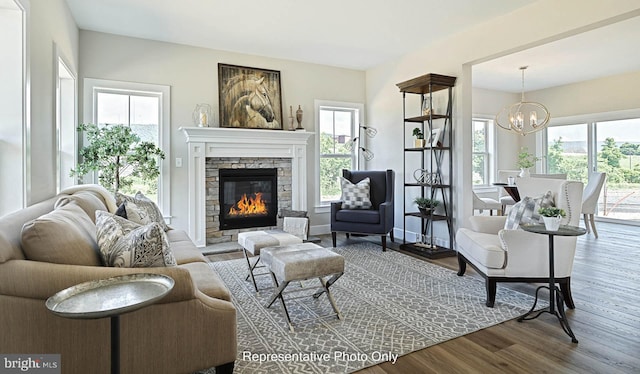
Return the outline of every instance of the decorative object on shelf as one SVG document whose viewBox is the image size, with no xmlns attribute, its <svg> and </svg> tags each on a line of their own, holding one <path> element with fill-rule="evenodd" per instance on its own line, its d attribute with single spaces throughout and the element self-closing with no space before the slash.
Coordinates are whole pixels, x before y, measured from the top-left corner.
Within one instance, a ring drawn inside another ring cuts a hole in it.
<svg viewBox="0 0 640 374">
<path fill-rule="evenodd" d="M 360 142 L 361 136 L 360 132 L 363 128 L 367 137 L 372 138 L 376 136 L 377 132 L 375 128 L 368 126 L 358 125 L 358 135 L 352 139 L 346 142 L 344 146 L 346 150 L 350 151 L 357 148 L 358 154 L 362 150 L 362 155 L 366 161 L 371 161 L 374 157 L 374 153 L 368 149 L 364 148 Z M 357 169 L 359 169 L 359 163 L 358 161 Z M 357 161 L 359 158 L 357 156 Z"/>
<path fill-rule="evenodd" d="M 424 135 L 420 128 L 417 127 L 413 129 L 413 134 L 416 138 L 414 141 L 414 146 L 417 148 L 424 148 L 426 144 L 426 140 L 424 139 Z"/>
<path fill-rule="evenodd" d="M 522 73 L 522 90 L 520 102 L 516 103 L 504 108 L 496 115 L 495 120 L 496 124 L 503 129 L 515 132 L 523 136 L 532 133 L 542 130 L 548 125 L 550 118 L 550 114 L 548 110 L 543 104 L 536 102 L 531 102 L 525 101 L 524 88 L 524 72 L 529 66 L 522 66 L 520 69 Z"/>
<path fill-rule="evenodd" d="M 429 185 L 435 185 L 440 184 L 440 178 L 438 173 L 432 173 L 425 169 L 417 169 L 413 172 L 413 176 L 417 183 L 421 183 Z"/>
<path fill-rule="evenodd" d="M 428 95 L 423 95 L 422 108 L 422 114 L 423 116 L 427 116 L 431 114 L 432 112 L 432 101 L 430 96 Z"/>
<path fill-rule="evenodd" d="M 535 165 L 535 162 L 539 161 L 541 158 L 534 155 L 528 152 L 528 148 L 523 146 L 518 154 L 518 158 L 517 165 L 521 170 L 518 177 L 529 177 L 530 173 L 529 169 Z"/>
<path fill-rule="evenodd" d="M 419 210 L 423 216 L 428 216 L 431 214 L 432 210 L 436 208 L 440 203 L 440 201 L 434 199 L 422 197 L 419 196 L 414 199 L 414 204 L 416 204 L 417 205 Z"/>
<path fill-rule="evenodd" d="M 429 143 L 431 147 L 437 147 L 441 145 L 440 140 L 439 142 L 441 132 L 441 128 L 436 128 L 432 129 L 430 137 L 428 143 Z"/>
<path fill-rule="evenodd" d="M 296 129 L 297 130 L 304 130 L 304 127 L 302 126 L 303 110 L 302 111 L 300 104 L 296 112 L 296 120 L 298 125 Z"/>
<path fill-rule="evenodd" d="M 280 71 L 222 64 L 218 63 L 218 74 L 220 118 L 220 127 L 267 129 L 283 129 L 283 123 L 280 78 Z"/>
<path fill-rule="evenodd" d="M 197 104 L 193 113 L 192 117 L 195 125 L 199 127 L 209 127 L 212 116 L 212 109 L 210 105 L 202 103 L 203 104 Z"/>
<path fill-rule="evenodd" d="M 289 130 L 292 131 L 296 130 L 296 128 L 294 126 L 294 120 L 292 106 L 290 106 L 290 112 L 289 119 L 290 123 Z"/>
<path fill-rule="evenodd" d="M 554 207 L 543 207 L 538 210 L 538 212 L 542 217 L 546 229 L 550 231 L 558 231 L 562 218 L 566 216 L 566 214 L 564 210 L 560 208 Z"/>
</svg>

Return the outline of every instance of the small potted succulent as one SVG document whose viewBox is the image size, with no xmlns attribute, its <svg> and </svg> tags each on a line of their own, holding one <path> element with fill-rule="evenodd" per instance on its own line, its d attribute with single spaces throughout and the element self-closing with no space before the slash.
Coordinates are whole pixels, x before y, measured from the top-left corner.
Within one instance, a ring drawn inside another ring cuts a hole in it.
<svg viewBox="0 0 640 374">
<path fill-rule="evenodd" d="M 413 136 L 417 137 L 414 141 L 414 144 L 416 148 L 424 148 L 426 144 L 426 140 L 424 139 L 424 135 L 420 128 L 417 127 L 413 129 Z"/>
<path fill-rule="evenodd" d="M 539 209 L 538 212 L 542 217 L 545 225 L 545 228 L 550 231 L 557 231 L 559 228 L 561 219 L 567 215 L 564 210 L 560 208 L 554 207 L 545 207 Z"/>
<path fill-rule="evenodd" d="M 422 197 L 416 197 L 413 203 L 417 205 L 419 210 L 423 216 L 427 216 L 430 215 L 431 210 L 432 210 L 437 207 L 440 203 L 438 200 Z"/>
</svg>

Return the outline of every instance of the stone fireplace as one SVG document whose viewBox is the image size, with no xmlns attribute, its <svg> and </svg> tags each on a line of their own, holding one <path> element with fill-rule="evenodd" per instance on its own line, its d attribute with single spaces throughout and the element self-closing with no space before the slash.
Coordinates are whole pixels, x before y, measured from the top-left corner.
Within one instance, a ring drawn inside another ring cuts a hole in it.
<svg viewBox="0 0 640 374">
<path fill-rule="evenodd" d="M 313 133 L 305 131 L 284 131 L 228 128 L 185 127 L 181 128 L 188 144 L 188 198 L 189 204 L 188 233 L 197 246 L 202 247 L 209 242 L 232 241 L 234 232 L 225 233 L 221 227 L 215 228 L 215 216 L 220 214 L 220 203 L 216 209 L 215 204 L 207 206 L 207 200 L 219 200 L 219 187 L 211 184 L 214 178 L 218 177 L 215 170 L 224 169 L 236 169 L 240 167 L 257 168 L 277 168 L 277 191 L 279 209 L 284 207 L 299 210 L 307 210 L 307 141 Z M 216 167 L 207 169 L 207 165 L 216 165 Z M 212 234 L 215 230 L 222 233 Z"/>
</svg>

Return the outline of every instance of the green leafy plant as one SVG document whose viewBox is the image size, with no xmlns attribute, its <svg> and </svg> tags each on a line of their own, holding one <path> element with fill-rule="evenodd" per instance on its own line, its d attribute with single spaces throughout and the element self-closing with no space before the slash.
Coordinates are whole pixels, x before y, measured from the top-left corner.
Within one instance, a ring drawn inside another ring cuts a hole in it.
<svg viewBox="0 0 640 374">
<path fill-rule="evenodd" d="M 414 200 L 414 204 L 416 204 L 419 208 L 426 209 L 432 209 L 438 206 L 441 203 L 437 200 L 423 197 L 416 197 Z"/>
<path fill-rule="evenodd" d="M 536 162 L 540 160 L 540 158 L 528 152 L 528 148 L 526 147 L 522 147 L 518 155 L 518 158 L 517 165 L 519 168 L 528 169 L 534 166 Z"/>
<path fill-rule="evenodd" d="M 414 136 L 418 139 L 424 139 L 424 135 L 420 128 L 417 127 L 413 129 L 413 136 Z"/>
<path fill-rule="evenodd" d="M 563 209 L 555 207 L 543 207 L 538 210 L 539 214 L 545 217 L 556 217 L 560 216 L 561 217 L 565 217 L 566 215 L 565 211 Z"/>
<path fill-rule="evenodd" d="M 89 145 L 84 147 L 80 151 L 80 161 L 75 169 L 71 170 L 70 176 L 82 176 L 92 171 L 97 171 L 100 184 L 115 194 L 121 189 L 131 186 L 135 178 L 153 182 L 157 179 L 160 173 L 157 159 L 164 159 L 164 152 L 151 142 L 142 142 L 129 126 L 121 125 L 108 125 L 100 126 L 93 124 L 82 124 L 77 127 L 79 133 L 84 132 Z"/>
</svg>

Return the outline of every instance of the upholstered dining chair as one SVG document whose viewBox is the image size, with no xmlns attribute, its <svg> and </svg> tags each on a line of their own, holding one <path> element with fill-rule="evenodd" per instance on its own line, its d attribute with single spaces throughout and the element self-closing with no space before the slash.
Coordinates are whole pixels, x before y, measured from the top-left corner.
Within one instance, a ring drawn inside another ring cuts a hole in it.
<svg viewBox="0 0 640 374">
<path fill-rule="evenodd" d="M 473 195 L 473 207 L 474 211 L 477 210 L 481 213 L 485 210 L 489 210 L 490 215 L 493 215 L 493 210 L 497 210 L 497 215 L 500 215 L 502 207 L 499 201 L 491 198 L 486 197 L 482 198 L 477 195 L 474 191 L 472 191 Z"/>
<path fill-rule="evenodd" d="M 331 227 L 333 247 L 336 247 L 337 232 L 345 232 L 348 238 L 350 233 L 369 235 L 380 235 L 383 251 L 386 251 L 386 238 L 388 233 L 393 242 L 394 210 L 394 180 L 395 174 L 393 170 L 379 171 L 351 171 L 343 169 L 342 173 L 344 178 L 355 185 L 368 177 L 370 181 L 370 194 L 371 208 L 364 209 L 343 208 L 343 200 L 331 203 Z"/>
<path fill-rule="evenodd" d="M 506 212 L 506 206 L 515 204 L 515 200 L 508 194 L 504 188 L 498 188 L 498 199 L 501 205 L 501 210 L 504 215 Z M 498 170 L 498 182 L 507 183 L 509 177 L 518 177 L 520 170 Z"/>
<path fill-rule="evenodd" d="M 582 208 L 582 212 L 587 233 L 593 231 L 595 238 L 598 238 L 598 234 L 595 225 L 595 221 L 594 217 L 597 210 L 597 204 L 600 193 L 606 179 L 606 173 L 600 172 L 593 172 L 590 177 L 583 193 Z"/>
<path fill-rule="evenodd" d="M 530 176 L 532 178 L 540 178 L 559 179 L 567 179 L 567 174 L 565 173 L 544 174 L 537 174 L 531 173 Z"/>
<path fill-rule="evenodd" d="M 469 218 L 470 227 L 457 230 L 456 241 L 459 269 L 458 276 L 464 275 L 467 264 L 471 265 L 477 272 L 485 278 L 486 286 L 486 304 L 489 308 L 494 306 L 498 282 L 524 282 L 543 283 L 548 282 L 549 273 L 548 244 L 548 236 L 527 232 L 520 229 L 504 229 L 507 216 L 473 216 Z M 518 188 L 522 197 L 540 198 L 550 190 L 555 206 L 565 210 L 567 216 L 561 220 L 561 224 L 578 225 L 580 217 L 583 187 L 582 182 L 553 179 L 529 178 L 519 178 Z M 555 248 L 555 278 L 560 287 L 564 300 L 569 308 L 575 308 L 570 289 L 570 281 L 576 246 L 576 237 L 566 237 L 556 236 L 554 240 Z"/>
</svg>

